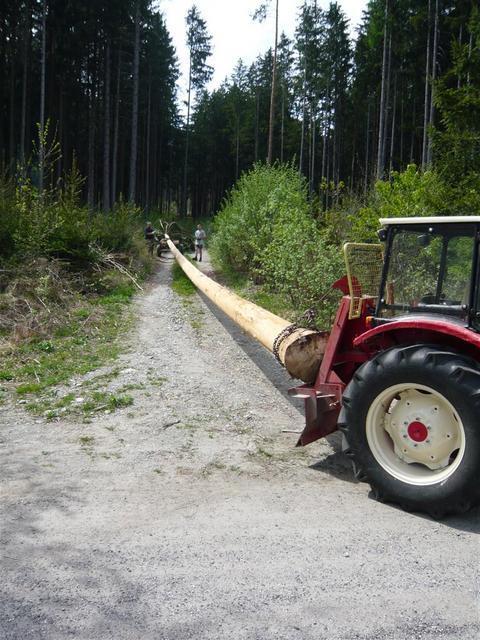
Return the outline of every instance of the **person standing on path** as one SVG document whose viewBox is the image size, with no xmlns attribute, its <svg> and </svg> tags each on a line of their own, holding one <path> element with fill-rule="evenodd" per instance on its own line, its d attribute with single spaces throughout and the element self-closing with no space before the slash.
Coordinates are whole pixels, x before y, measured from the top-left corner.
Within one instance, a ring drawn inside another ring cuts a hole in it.
<svg viewBox="0 0 480 640">
<path fill-rule="evenodd" d="M 202 261 L 202 255 L 204 243 L 205 237 L 206 239 L 206 234 L 201 224 L 198 224 L 195 233 L 195 255 L 194 260 Z"/>
<path fill-rule="evenodd" d="M 150 221 L 147 221 L 145 230 L 144 231 L 144 235 L 148 248 L 149 254 L 153 256 L 155 240 L 155 231 Z"/>
</svg>

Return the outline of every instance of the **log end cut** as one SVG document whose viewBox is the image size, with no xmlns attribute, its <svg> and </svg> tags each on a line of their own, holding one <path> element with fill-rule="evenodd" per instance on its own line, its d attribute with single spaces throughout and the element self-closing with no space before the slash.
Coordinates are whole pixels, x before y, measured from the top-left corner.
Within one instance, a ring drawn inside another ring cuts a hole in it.
<svg viewBox="0 0 480 640">
<path fill-rule="evenodd" d="M 285 350 L 283 355 L 283 359 L 286 369 L 292 377 L 299 379 L 306 383 L 311 384 L 314 382 L 324 355 L 329 336 L 328 332 L 315 332 L 299 329 L 292 334 L 286 341 Z"/>
</svg>

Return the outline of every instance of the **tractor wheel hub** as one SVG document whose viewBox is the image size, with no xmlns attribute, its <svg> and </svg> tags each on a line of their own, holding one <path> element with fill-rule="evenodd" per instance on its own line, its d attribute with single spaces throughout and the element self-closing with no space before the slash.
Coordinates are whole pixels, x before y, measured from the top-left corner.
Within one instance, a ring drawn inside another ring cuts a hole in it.
<svg viewBox="0 0 480 640">
<path fill-rule="evenodd" d="M 428 430 L 424 423 L 417 421 L 413 421 L 408 425 L 407 432 L 410 439 L 416 442 L 422 442 L 426 440 L 428 436 Z"/>
<path fill-rule="evenodd" d="M 405 462 L 422 464 L 431 469 L 440 469 L 448 466 L 453 453 L 459 446 L 459 429 L 458 420 L 448 404 L 441 395 L 425 392 L 406 385 L 404 389 L 399 392 L 392 401 L 385 414 L 384 421 L 384 428 L 392 439 L 396 455 Z"/>
</svg>

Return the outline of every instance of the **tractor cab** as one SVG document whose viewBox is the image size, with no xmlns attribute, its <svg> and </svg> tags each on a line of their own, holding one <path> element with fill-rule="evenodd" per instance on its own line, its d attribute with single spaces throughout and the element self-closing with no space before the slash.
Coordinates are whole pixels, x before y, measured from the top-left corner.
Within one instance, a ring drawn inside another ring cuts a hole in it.
<svg viewBox="0 0 480 640">
<path fill-rule="evenodd" d="M 379 232 L 379 239 L 385 242 L 383 267 L 373 324 L 383 324 L 408 316 L 432 316 L 470 327 L 476 331 L 480 330 L 480 296 L 478 284 L 478 244 L 480 228 L 480 216 L 473 217 L 438 217 L 381 219 L 382 228 Z"/>
</svg>

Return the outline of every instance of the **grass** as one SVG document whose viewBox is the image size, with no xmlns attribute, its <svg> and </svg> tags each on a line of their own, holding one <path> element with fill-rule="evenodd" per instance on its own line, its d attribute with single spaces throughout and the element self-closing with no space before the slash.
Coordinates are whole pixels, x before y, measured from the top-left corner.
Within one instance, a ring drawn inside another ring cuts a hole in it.
<svg viewBox="0 0 480 640">
<path fill-rule="evenodd" d="M 83 375 L 116 358 L 122 349 L 121 338 L 131 325 L 132 315 L 127 307 L 134 290 L 130 287 L 121 285 L 105 295 L 82 301 L 82 305 L 71 313 L 62 326 L 60 317 L 53 334 L 46 339 L 31 339 L 12 346 L 3 357 L 0 380 L 8 382 L 18 396 L 48 396 L 41 399 L 44 403 L 49 400 L 48 395 L 49 390 L 57 386 L 68 382 L 72 377 Z M 72 398 L 65 397 L 59 402 L 48 402 L 51 410 L 57 410 L 71 403 Z M 116 376 L 120 372 L 115 370 L 86 383 L 94 385 Z M 116 402 L 110 399 L 108 403 L 111 408 L 117 408 Z M 31 401 L 26 407 L 32 409 Z"/>
<path fill-rule="evenodd" d="M 197 291 L 196 288 L 183 271 L 176 261 L 172 264 L 172 289 L 179 295 L 185 298 L 192 296 Z"/>
<path fill-rule="evenodd" d="M 254 283 L 243 273 L 234 270 L 227 266 L 221 267 L 213 255 L 213 265 L 218 278 L 219 282 L 240 296 L 269 311 L 274 314 L 291 321 L 295 318 L 296 313 L 294 308 L 291 303 L 279 294 L 268 290 L 264 285 L 259 285 Z"/>
<path fill-rule="evenodd" d="M 111 413 L 119 409 L 132 405 L 135 400 L 130 396 L 117 393 L 111 393 L 103 391 L 94 391 L 88 393 L 84 399 L 82 395 L 82 402 L 77 402 L 75 394 L 69 393 L 59 398 L 52 392 L 47 393 L 37 398 L 33 398 L 24 406 L 27 410 L 36 415 L 42 415 L 48 420 L 53 420 L 60 416 L 75 415 L 83 415 L 85 422 L 99 411 L 107 411 Z"/>
<path fill-rule="evenodd" d="M 180 296 L 182 301 L 186 308 L 187 312 L 187 319 L 192 328 L 196 331 L 200 331 L 204 326 L 204 313 L 202 309 L 197 306 L 193 307 L 193 301 L 192 296 L 196 293 L 197 289 L 185 274 L 177 262 L 174 262 L 172 266 L 172 289 Z"/>
<path fill-rule="evenodd" d="M 154 375 L 150 370 L 147 374 L 148 385 L 149 384 L 153 386 L 159 387 L 163 386 L 164 383 L 168 381 L 168 377 Z"/>
<path fill-rule="evenodd" d="M 250 285 L 250 287 L 244 289 L 244 294 L 249 300 L 272 313 L 288 320 L 291 320 L 295 315 L 293 307 L 280 295 L 272 292 L 266 291 L 260 286 Z M 252 287 L 256 287 L 253 290 Z"/>
<path fill-rule="evenodd" d="M 81 404 L 81 408 L 84 414 L 91 414 L 101 410 L 108 410 L 112 412 L 119 408 L 126 407 L 132 405 L 134 401 L 132 397 L 128 395 L 121 395 L 100 391 L 96 391 L 91 394 L 91 397 Z"/>
<path fill-rule="evenodd" d="M 123 393 L 127 391 L 136 390 L 141 390 L 145 388 L 145 384 L 143 383 L 129 383 L 125 384 L 121 387 L 118 390 L 119 393 Z"/>
</svg>

